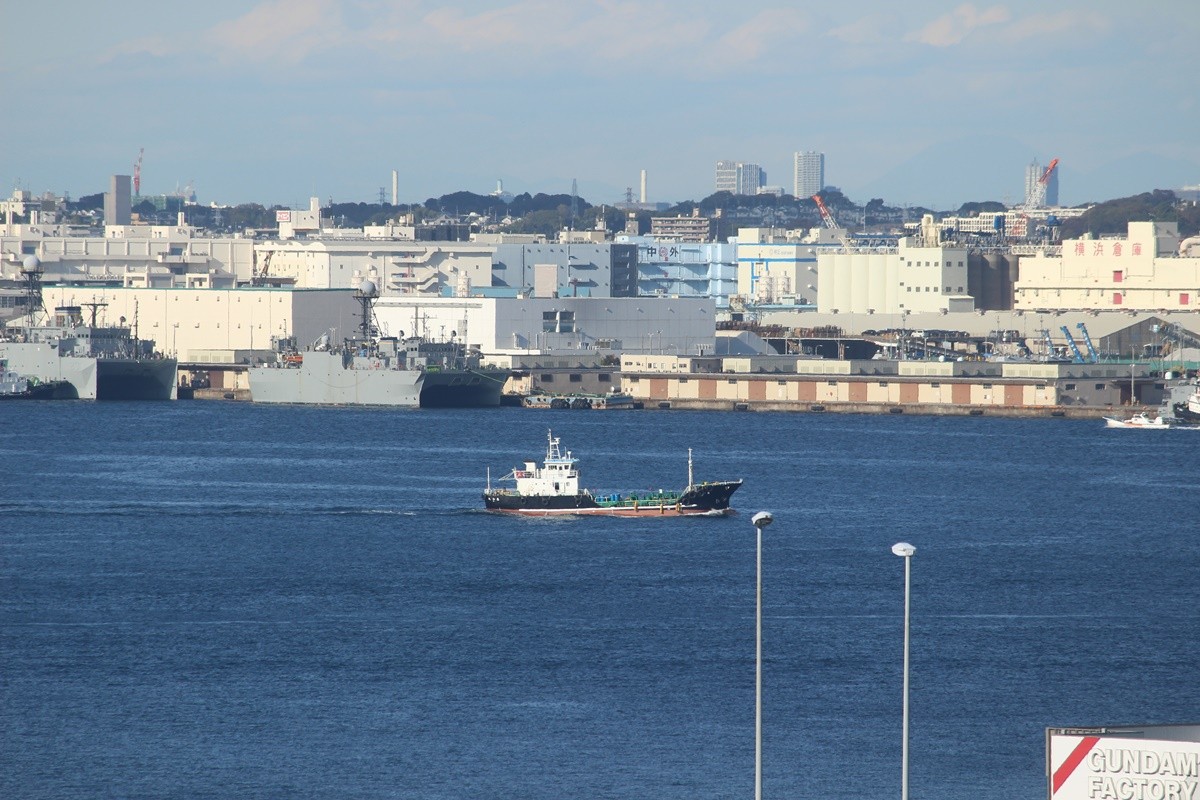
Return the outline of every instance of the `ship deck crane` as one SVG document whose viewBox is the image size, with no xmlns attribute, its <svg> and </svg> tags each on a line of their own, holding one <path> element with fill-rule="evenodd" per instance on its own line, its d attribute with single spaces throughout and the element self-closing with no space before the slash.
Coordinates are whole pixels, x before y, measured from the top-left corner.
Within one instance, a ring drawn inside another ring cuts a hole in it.
<svg viewBox="0 0 1200 800">
<path fill-rule="evenodd" d="M 1056 348 L 1054 344 L 1050 333 L 1048 329 L 1042 329 L 1041 331 L 1046 350 L 1046 358 L 1053 358 L 1056 352 Z"/>
<path fill-rule="evenodd" d="M 1086 327 L 1085 323 L 1079 322 L 1075 327 L 1080 331 L 1088 353 L 1089 359 L 1088 363 L 1097 363 L 1100 361 L 1098 352 L 1094 346 Z"/>
<path fill-rule="evenodd" d="M 1073 356 L 1073 363 L 1081 364 L 1086 362 L 1078 346 L 1071 335 L 1068 327 L 1064 325 L 1060 328 L 1066 339 L 1066 341 Z"/>
</svg>

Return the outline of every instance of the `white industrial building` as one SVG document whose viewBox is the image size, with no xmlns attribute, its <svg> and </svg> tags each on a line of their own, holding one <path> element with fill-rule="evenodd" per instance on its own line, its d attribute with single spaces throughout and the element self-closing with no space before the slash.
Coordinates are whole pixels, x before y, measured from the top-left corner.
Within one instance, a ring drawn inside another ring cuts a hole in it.
<svg viewBox="0 0 1200 800">
<path fill-rule="evenodd" d="M 653 237 L 619 235 L 616 241 L 637 246 L 638 294 L 644 296 L 707 297 L 714 299 L 717 309 L 729 308 L 729 297 L 737 292 L 737 244 L 728 242 L 678 241 Z"/>
<path fill-rule="evenodd" d="M 547 243 L 501 243 L 496 246 L 489 281 L 483 284 L 517 294 L 541 297 L 635 297 L 638 293 L 638 259 L 635 245 L 630 244 L 584 241 L 563 241 Z"/>
<path fill-rule="evenodd" d="M 1200 311 L 1200 236 L 1180 241 L 1177 224 L 1172 222 L 1129 222 L 1127 236 L 1067 240 L 1062 243 L 1060 256 L 1043 252 L 1022 258 L 1014 294 L 1014 308 L 1021 310 Z"/>
<path fill-rule="evenodd" d="M 821 228 L 812 229 L 802 234 L 796 231 L 783 231 L 767 228 L 740 228 L 736 240 L 737 278 L 737 294 L 746 304 L 762 306 L 779 306 L 815 307 L 818 299 L 818 255 L 823 252 L 835 251 L 843 247 L 838 236 L 845 232 Z"/>
<path fill-rule="evenodd" d="M 396 336 L 420 335 L 437 341 L 453 338 L 492 356 L 569 353 L 593 355 L 613 351 L 648 353 L 712 354 L 715 341 L 715 304 L 710 298 L 548 298 L 451 297 L 441 298 L 392 296 L 381 297 L 375 305 L 375 314 L 384 333 Z"/>
<path fill-rule="evenodd" d="M 61 282 L 100 283 L 133 287 L 168 287 L 200 288 L 233 287 L 240 277 L 250 278 L 254 256 L 254 242 L 249 239 L 233 237 L 211 237 L 185 224 L 181 218 L 175 226 L 106 225 L 104 237 L 80 235 L 64 226 L 45 225 L 35 221 L 22 225 L 6 224 L 0 233 L 0 269 L 7 278 L 18 272 L 25 255 L 37 256 L 47 279 Z"/>
<path fill-rule="evenodd" d="M 472 286 L 490 286 L 494 245 L 468 242 L 421 242 L 401 240 L 373 240 L 362 237 L 276 240 L 255 243 L 255 280 L 260 283 L 287 283 L 306 288 L 355 288 L 364 275 L 376 276 L 382 293 L 419 294 L 437 296 L 465 280 Z"/>
<path fill-rule="evenodd" d="M 922 226 L 922 237 L 902 237 L 895 252 L 855 251 L 820 254 L 818 261 L 817 311 L 824 313 L 904 314 L 932 312 L 943 313 L 975 310 L 975 302 L 969 293 L 969 253 L 966 247 L 941 245 L 938 227 L 928 214 Z"/>
<path fill-rule="evenodd" d="M 157 351 L 177 356 L 183 362 L 229 363 L 241 359 L 233 354 L 270 351 L 274 340 L 293 336 L 302 348 L 333 328 L 333 338 L 351 336 L 358 327 L 358 305 L 349 290 L 309 290 L 250 287 L 219 289 L 147 288 L 47 285 L 42 288 L 43 304 L 51 312 L 59 306 L 83 306 L 85 320 L 90 318 L 93 303 L 98 325 L 128 325 L 138 338 L 155 341 Z"/>
</svg>

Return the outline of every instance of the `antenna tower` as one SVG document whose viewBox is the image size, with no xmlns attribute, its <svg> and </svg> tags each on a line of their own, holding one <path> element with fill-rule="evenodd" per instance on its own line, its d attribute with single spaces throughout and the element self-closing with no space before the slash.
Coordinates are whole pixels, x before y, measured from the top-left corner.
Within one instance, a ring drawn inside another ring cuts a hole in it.
<svg viewBox="0 0 1200 800">
<path fill-rule="evenodd" d="M 133 183 L 134 192 L 135 196 L 140 196 L 141 172 L 141 168 L 143 159 L 144 147 L 139 149 L 139 153 L 136 161 L 134 162 Z"/>
</svg>

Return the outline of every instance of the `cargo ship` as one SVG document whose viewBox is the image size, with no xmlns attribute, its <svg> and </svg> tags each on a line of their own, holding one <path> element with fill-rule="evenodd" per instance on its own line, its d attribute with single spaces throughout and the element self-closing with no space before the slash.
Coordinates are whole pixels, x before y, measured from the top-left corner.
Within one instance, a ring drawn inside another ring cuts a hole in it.
<svg viewBox="0 0 1200 800">
<path fill-rule="evenodd" d="M 490 477 L 483 497 L 487 510 L 537 516 L 562 515 L 643 516 L 724 515 L 731 512 L 730 498 L 741 485 L 741 480 L 694 483 L 691 449 L 688 453 L 688 485 L 681 490 L 614 493 L 600 493 L 579 487 L 578 461 L 569 450 L 562 452 L 558 438 L 548 431 L 546 456 L 540 469 L 535 461 L 525 461 L 523 467 L 515 468 L 500 480 L 515 482 L 514 489 L 492 488 Z"/>
</svg>

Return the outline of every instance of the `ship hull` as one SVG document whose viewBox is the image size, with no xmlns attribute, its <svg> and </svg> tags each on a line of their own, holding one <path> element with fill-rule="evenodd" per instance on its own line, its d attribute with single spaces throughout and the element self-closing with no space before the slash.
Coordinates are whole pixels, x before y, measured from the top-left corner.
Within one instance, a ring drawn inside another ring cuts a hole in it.
<svg viewBox="0 0 1200 800">
<path fill-rule="evenodd" d="M 1200 412 L 1194 411 L 1192 408 L 1193 401 L 1172 404 L 1175 418 L 1187 422 L 1200 422 Z"/>
<path fill-rule="evenodd" d="M 257 403 L 280 404 L 414 408 L 419 406 L 424 374 L 418 370 L 373 368 L 371 360 L 354 365 L 361 368 L 345 367 L 342 355 L 320 352 L 305 353 L 302 364 L 297 367 L 251 367 L 250 372 L 250 386 L 252 401 Z"/>
<path fill-rule="evenodd" d="M 577 515 L 584 516 L 645 517 L 684 516 L 719 516 L 731 513 L 730 497 L 742 485 L 739 480 L 704 483 L 681 492 L 663 493 L 596 495 L 586 492 L 573 495 L 543 496 L 528 496 L 505 491 L 484 492 L 483 498 L 487 510 L 531 516 Z"/>
<path fill-rule="evenodd" d="M 67 385 L 56 394 L 59 398 L 94 400 L 171 400 L 176 398 L 176 361 L 171 359 L 100 358 L 59 354 L 57 347 L 46 342 L 0 342 L 0 357 L 7 360 L 11 369 L 44 382 L 62 381 Z"/>
<path fill-rule="evenodd" d="M 97 363 L 96 383 L 98 400 L 174 400 L 177 396 L 177 362 L 173 359 L 99 359 Z"/>
<path fill-rule="evenodd" d="M 427 369 L 420 393 L 420 406 L 424 408 L 469 408 L 500 407 L 503 388 L 509 372 L 501 370 L 477 369 L 449 369 L 441 370 Z"/>
<path fill-rule="evenodd" d="M 29 386 L 26 390 L 18 392 L 0 392 L 0 401 L 11 400 L 41 400 L 74 399 L 75 393 L 72 387 L 64 381 L 51 381 Z"/>
</svg>

